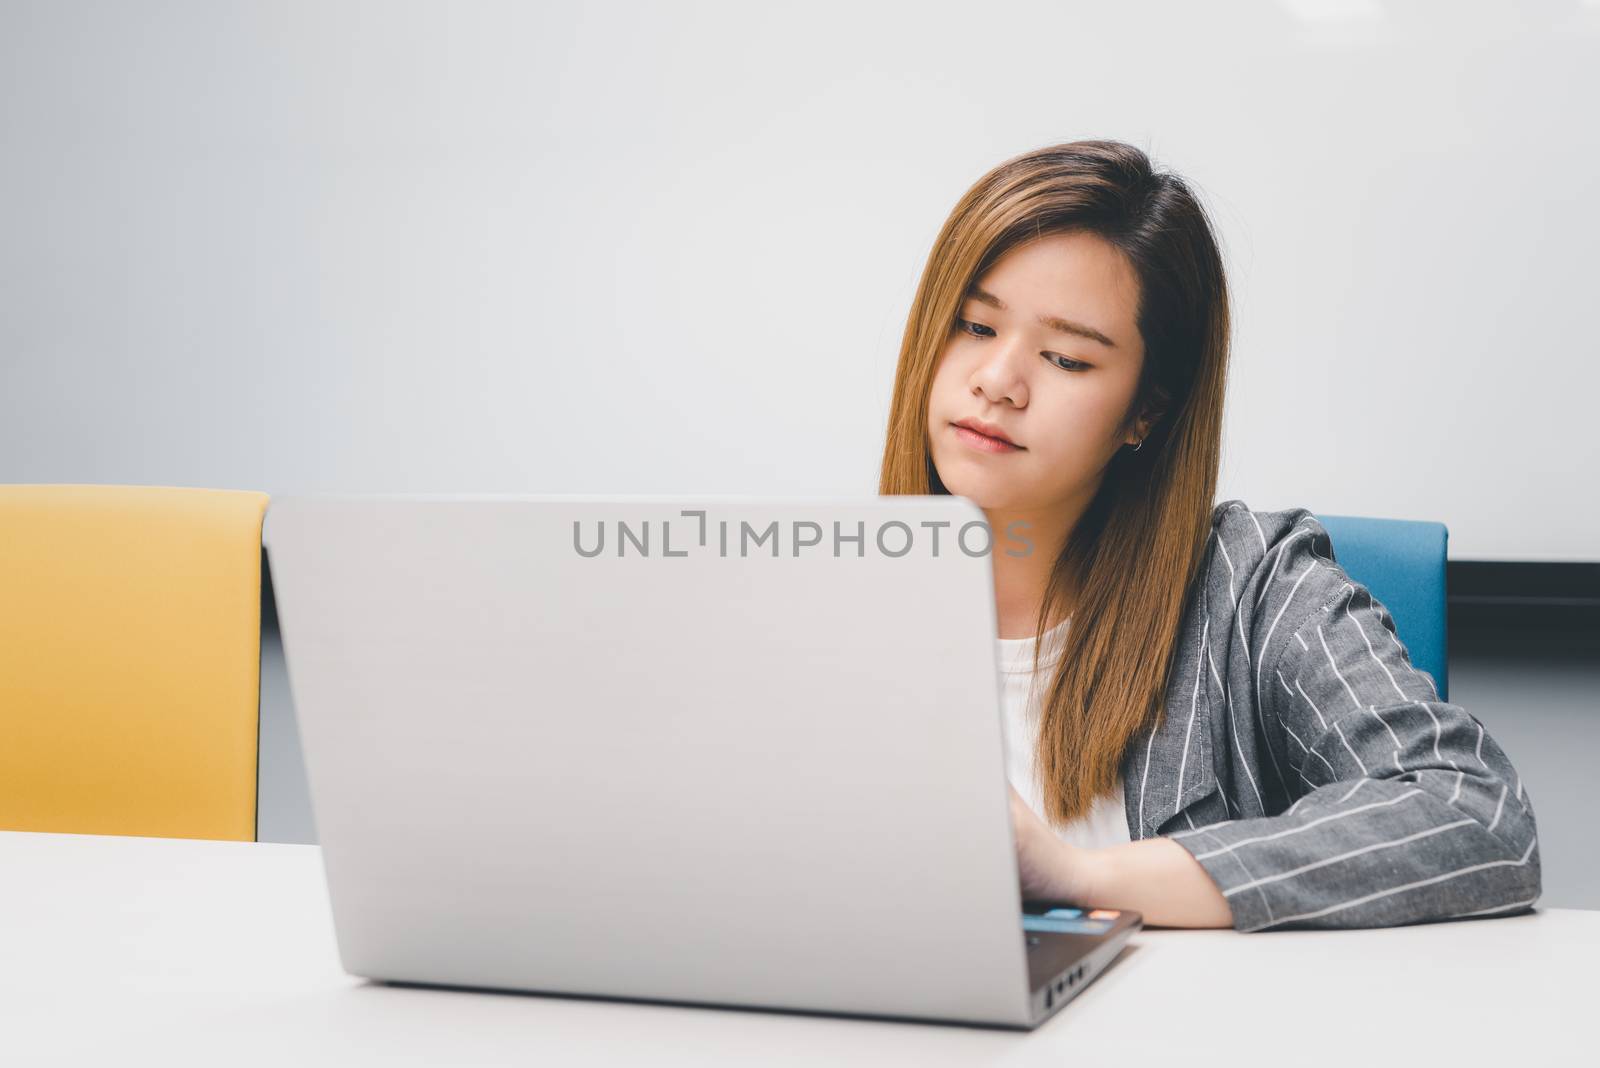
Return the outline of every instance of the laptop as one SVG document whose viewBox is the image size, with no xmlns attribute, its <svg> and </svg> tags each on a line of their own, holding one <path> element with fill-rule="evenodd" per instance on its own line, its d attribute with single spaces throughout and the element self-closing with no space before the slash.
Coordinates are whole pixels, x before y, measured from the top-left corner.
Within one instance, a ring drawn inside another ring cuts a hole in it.
<svg viewBox="0 0 1600 1068">
<path fill-rule="evenodd" d="M 264 535 L 342 966 L 374 981 L 915 1020 L 1030 1029 L 1061 1009 L 1110 965 L 1142 920 L 1138 912 L 1020 900 L 1004 763 L 991 554 L 1018 544 L 991 537 L 982 510 L 963 497 L 414 496 L 283 496 L 270 503 Z"/>
</svg>

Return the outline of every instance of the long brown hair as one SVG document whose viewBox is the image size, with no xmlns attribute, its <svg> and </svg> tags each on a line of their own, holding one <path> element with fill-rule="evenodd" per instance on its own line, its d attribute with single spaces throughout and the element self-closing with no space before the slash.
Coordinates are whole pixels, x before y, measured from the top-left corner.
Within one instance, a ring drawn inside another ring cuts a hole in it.
<svg viewBox="0 0 1600 1068">
<path fill-rule="evenodd" d="M 1207 215 L 1188 184 L 1176 174 L 1156 171 L 1143 151 L 1119 141 L 1090 140 L 1045 147 L 1004 161 L 979 179 L 959 200 L 934 241 L 911 307 L 898 359 L 880 478 L 879 494 L 945 494 L 928 447 L 927 409 L 933 377 L 967 289 L 1010 249 L 1036 237 L 1059 232 L 1091 232 L 1124 253 L 1139 280 L 1138 324 L 1146 354 L 1130 412 L 1161 412 L 1139 450 L 1123 447 L 1110 462 L 1099 490 L 1052 567 L 1036 626 L 1038 635 L 1071 612 L 1062 656 L 1042 707 L 1036 761 L 1048 820 L 1061 824 L 1087 813 L 1095 797 L 1112 790 L 1129 742 L 1158 724 L 1184 610 L 1202 567 L 1216 491 L 1229 344 L 1229 308 L 1223 262 Z"/>
</svg>

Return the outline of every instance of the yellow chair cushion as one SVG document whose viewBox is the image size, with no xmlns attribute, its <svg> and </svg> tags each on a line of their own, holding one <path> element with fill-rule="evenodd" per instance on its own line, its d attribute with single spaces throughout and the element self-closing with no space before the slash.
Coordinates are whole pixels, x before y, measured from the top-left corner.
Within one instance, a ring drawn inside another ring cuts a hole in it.
<svg viewBox="0 0 1600 1068">
<path fill-rule="evenodd" d="M 269 497 L 257 492 L 145 486 L 0 485 L 0 829 L 254 841 L 256 830 L 261 528 Z"/>
</svg>

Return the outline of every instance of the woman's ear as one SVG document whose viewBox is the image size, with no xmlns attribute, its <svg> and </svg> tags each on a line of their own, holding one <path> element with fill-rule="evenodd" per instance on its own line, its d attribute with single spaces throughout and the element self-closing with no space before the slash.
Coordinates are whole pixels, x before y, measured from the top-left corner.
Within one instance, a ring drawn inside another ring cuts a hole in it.
<svg viewBox="0 0 1600 1068">
<path fill-rule="evenodd" d="M 1159 409 L 1146 408 L 1134 422 L 1129 431 L 1134 439 L 1125 443 L 1132 446 L 1143 442 L 1149 435 L 1154 426 L 1158 423 L 1165 413 Z"/>
<path fill-rule="evenodd" d="M 1167 406 L 1167 399 L 1163 395 L 1159 395 L 1144 404 L 1135 425 L 1138 441 L 1143 441 L 1166 414 Z"/>
</svg>

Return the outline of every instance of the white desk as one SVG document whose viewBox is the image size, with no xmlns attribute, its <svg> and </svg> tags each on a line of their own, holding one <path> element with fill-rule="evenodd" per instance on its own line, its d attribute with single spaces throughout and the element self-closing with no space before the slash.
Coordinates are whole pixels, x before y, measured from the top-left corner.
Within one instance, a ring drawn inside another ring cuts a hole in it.
<svg viewBox="0 0 1600 1068">
<path fill-rule="evenodd" d="M 1600 911 L 1550 910 L 1528 916 L 1362 931 L 1311 932 L 1147 931 L 1137 934 L 1116 965 L 1054 1019 L 1033 1033 L 569 998 L 389 987 L 349 977 L 338 964 L 318 847 L 0 832 L 0 1063 L 10 1066 L 65 1063 L 482 1065 L 677 1064 L 1103 1064 L 1127 1061 L 1173 1064 L 1451 1063 L 1594 1063 Z"/>
</svg>

